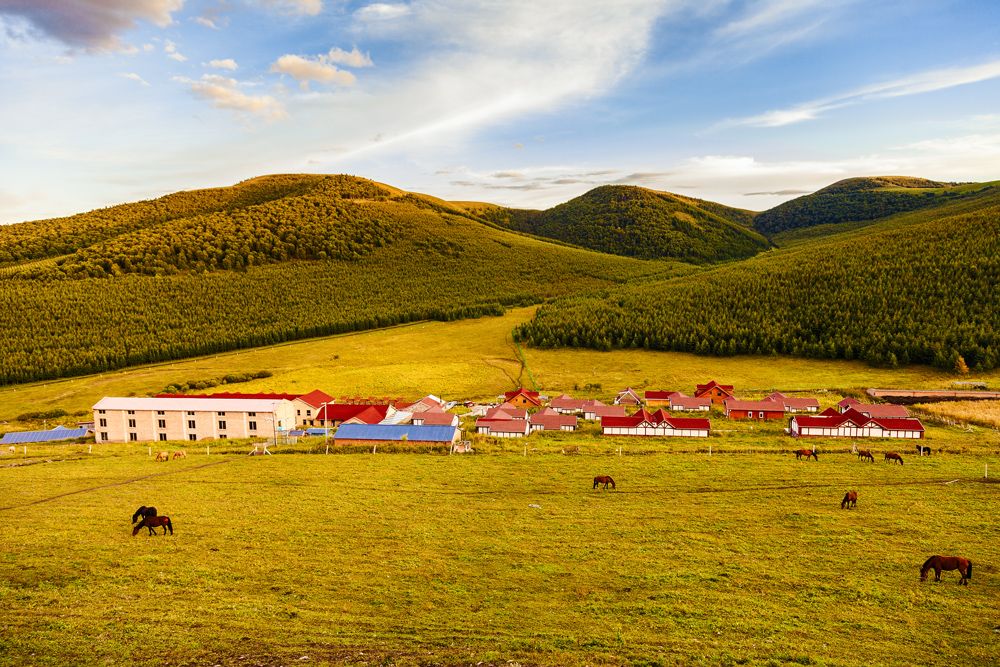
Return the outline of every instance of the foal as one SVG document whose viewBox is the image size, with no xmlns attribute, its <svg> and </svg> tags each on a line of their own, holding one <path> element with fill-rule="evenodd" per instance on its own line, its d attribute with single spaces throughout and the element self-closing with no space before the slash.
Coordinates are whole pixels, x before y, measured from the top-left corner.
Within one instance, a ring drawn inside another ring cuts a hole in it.
<svg viewBox="0 0 1000 667">
<path fill-rule="evenodd" d="M 856 506 L 857 498 L 857 491 L 849 491 L 846 492 L 841 504 L 842 509 L 849 509 Z"/>
</svg>

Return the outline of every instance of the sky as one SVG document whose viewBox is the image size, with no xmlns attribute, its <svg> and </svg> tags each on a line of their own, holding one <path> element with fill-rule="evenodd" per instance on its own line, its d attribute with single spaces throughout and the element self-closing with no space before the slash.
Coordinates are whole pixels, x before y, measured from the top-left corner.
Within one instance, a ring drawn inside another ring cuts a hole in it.
<svg viewBox="0 0 1000 667">
<path fill-rule="evenodd" d="M 0 223 L 54 217 L 188 189 L 223 186 L 268 173 L 349 173 L 450 200 L 487 201 L 524 208 L 548 208 L 604 183 L 629 183 L 759 211 L 852 175 L 909 175 L 947 181 L 1000 180 L 1000 2 L 993 0 L 385 0 L 0 0 Z"/>
</svg>

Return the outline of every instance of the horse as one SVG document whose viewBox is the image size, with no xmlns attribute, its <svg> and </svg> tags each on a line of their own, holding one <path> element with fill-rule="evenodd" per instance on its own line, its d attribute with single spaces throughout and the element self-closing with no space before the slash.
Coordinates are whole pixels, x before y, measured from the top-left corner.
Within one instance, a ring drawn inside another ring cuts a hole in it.
<svg viewBox="0 0 1000 667">
<path fill-rule="evenodd" d="M 899 453 L 893 452 L 886 452 L 884 455 L 884 460 L 889 462 L 894 461 L 898 461 L 900 465 L 903 465 L 903 460 Z"/>
<path fill-rule="evenodd" d="M 616 487 L 615 481 L 611 477 L 606 475 L 601 476 L 595 476 L 593 484 L 593 489 L 597 489 L 603 483 L 605 491 L 608 487 L 609 483 L 614 491 Z"/>
<path fill-rule="evenodd" d="M 571 446 L 562 449 L 561 451 L 563 455 L 575 454 L 579 454 L 580 450 L 579 446 Z"/>
<path fill-rule="evenodd" d="M 154 516 L 150 517 L 146 517 L 134 527 L 132 535 L 133 537 L 144 527 L 148 529 L 151 536 L 156 534 L 155 528 L 162 526 L 164 530 L 163 534 L 166 535 L 168 528 L 172 536 L 173 532 L 172 523 L 169 517 L 165 516 Z"/>
<path fill-rule="evenodd" d="M 796 450 L 794 452 L 796 459 L 800 460 L 804 455 L 807 460 L 811 457 L 818 462 L 818 457 L 815 451 L 808 449 L 802 449 Z"/>
<path fill-rule="evenodd" d="M 148 517 L 153 517 L 157 516 L 157 511 L 155 507 L 140 506 L 133 515 L 132 520 L 132 524 L 135 524 L 139 517 L 147 518 Z"/>
<path fill-rule="evenodd" d="M 918 444 L 916 448 L 918 455 L 924 456 L 925 455 L 929 456 L 931 453 L 931 448 L 927 446 L 923 446 Z"/>
<path fill-rule="evenodd" d="M 927 559 L 920 569 L 920 581 L 926 581 L 928 572 L 932 567 L 935 571 L 935 581 L 940 581 L 940 575 L 942 570 L 958 570 L 961 576 L 960 581 L 960 585 L 968 585 L 968 581 L 972 575 L 972 564 L 970 560 L 964 558 L 952 556 L 942 556 L 936 555 Z"/>
<path fill-rule="evenodd" d="M 849 491 L 846 492 L 841 504 L 842 509 L 849 509 L 856 506 L 857 498 L 857 491 Z"/>
<path fill-rule="evenodd" d="M 156 462 L 164 462 L 169 461 L 169 452 L 165 451 L 157 452 L 155 459 Z"/>
<path fill-rule="evenodd" d="M 875 458 L 870 450 L 860 449 L 857 453 L 859 460 L 866 459 L 874 463 Z"/>
<path fill-rule="evenodd" d="M 181 458 L 185 458 L 186 456 L 186 451 L 182 450 L 178 450 L 180 451 L 175 451 L 173 454 L 173 459 Z"/>
</svg>

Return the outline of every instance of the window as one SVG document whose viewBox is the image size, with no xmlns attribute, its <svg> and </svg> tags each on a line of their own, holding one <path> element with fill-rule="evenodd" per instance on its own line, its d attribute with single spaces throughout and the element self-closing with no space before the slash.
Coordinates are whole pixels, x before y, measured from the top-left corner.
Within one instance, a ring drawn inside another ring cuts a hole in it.
<svg viewBox="0 0 1000 667">
<path fill-rule="evenodd" d="M 195 420 L 188 420 L 187 425 L 190 429 L 196 428 L 196 425 Z"/>
<path fill-rule="evenodd" d="M 165 411 L 161 410 L 158 410 L 156 414 L 159 415 L 165 415 Z"/>
<path fill-rule="evenodd" d="M 193 433 L 188 435 L 188 439 L 191 441 L 196 441 L 197 439 L 197 435 Z"/>
<path fill-rule="evenodd" d="M 134 415 L 135 413 L 135 411 L 133 410 L 127 410 L 127 414 L 130 415 Z"/>
<path fill-rule="evenodd" d="M 220 434 L 219 437 L 219 439 L 227 439 L 228 436 L 225 434 Z"/>
<path fill-rule="evenodd" d="M 254 417 L 256 416 L 256 412 L 249 412 L 248 415 L 250 417 Z"/>
<path fill-rule="evenodd" d="M 311 409 L 307 409 L 306 414 L 307 416 L 311 416 Z"/>
<path fill-rule="evenodd" d="M 226 428 L 226 421 L 222 420 L 218 421 L 218 426 L 219 430 L 225 430 Z"/>
<path fill-rule="evenodd" d="M 102 417 L 99 421 L 99 426 L 102 427 L 107 427 L 107 419 Z"/>
<path fill-rule="evenodd" d="M 257 422 L 255 421 L 250 421 L 248 424 L 248 429 L 252 431 L 257 429 Z"/>
<path fill-rule="evenodd" d="M 298 409 L 296 411 L 297 416 L 301 415 L 301 411 L 302 410 Z"/>
<path fill-rule="evenodd" d="M 129 433 L 129 440 L 132 441 L 137 441 L 137 433 L 133 432 Z"/>
<path fill-rule="evenodd" d="M 166 428 L 166 422 L 164 419 L 160 419 L 159 421 L 158 419 L 158 427 L 162 429 L 162 428 Z"/>
<path fill-rule="evenodd" d="M 221 416 L 225 416 L 226 414 L 226 412 L 222 411 L 220 411 L 216 413 L 218 414 L 216 415 Z"/>
<path fill-rule="evenodd" d="M 129 419 L 128 422 L 128 428 L 135 428 L 136 426 L 136 420 L 134 419 Z"/>
<path fill-rule="evenodd" d="M 747 416 L 748 418 L 752 418 L 753 416 L 753 415 L 752 411 L 748 411 Z"/>
<path fill-rule="evenodd" d="M 187 416 L 195 416 L 195 412 L 193 411 L 187 411 Z"/>
<path fill-rule="evenodd" d="M 98 414 L 105 414 L 105 410 L 101 409 L 99 411 L 98 409 Z"/>
<path fill-rule="evenodd" d="M 764 413 L 765 412 L 761 411 L 759 413 L 759 418 L 763 419 L 764 417 Z"/>
<path fill-rule="evenodd" d="M 106 441 L 109 439 L 109 436 L 107 432 L 101 432 L 101 440 Z"/>
<path fill-rule="evenodd" d="M 160 433 L 158 437 L 160 441 L 166 441 L 167 439 L 167 434 L 165 433 Z"/>
</svg>

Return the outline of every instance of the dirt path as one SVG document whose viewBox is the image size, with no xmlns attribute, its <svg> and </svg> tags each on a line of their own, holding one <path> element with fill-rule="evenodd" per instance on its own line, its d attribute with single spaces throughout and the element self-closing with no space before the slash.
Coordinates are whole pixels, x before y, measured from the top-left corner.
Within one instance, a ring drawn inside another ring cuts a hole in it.
<svg viewBox="0 0 1000 667">
<path fill-rule="evenodd" d="M 156 477 L 183 473 L 228 463 L 231 460 L 225 460 L 203 464 L 178 470 L 174 470 L 155 473 L 117 482 L 71 491 L 45 498 L 17 505 L 0 507 L 0 511 L 5 511 L 18 509 L 47 502 L 69 496 L 113 487 L 126 485 L 147 479 Z"/>
</svg>

